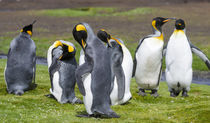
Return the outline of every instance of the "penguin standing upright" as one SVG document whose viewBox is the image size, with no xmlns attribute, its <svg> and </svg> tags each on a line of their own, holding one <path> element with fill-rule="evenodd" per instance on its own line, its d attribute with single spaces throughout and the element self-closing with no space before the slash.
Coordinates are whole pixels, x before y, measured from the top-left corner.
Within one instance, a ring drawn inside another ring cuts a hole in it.
<svg viewBox="0 0 210 123">
<path fill-rule="evenodd" d="M 92 116 L 96 117 L 99 116 L 111 118 L 118 118 L 119 116 L 110 108 L 111 102 L 110 98 L 111 88 L 111 79 L 112 75 L 111 70 L 111 58 L 107 49 L 103 44 L 98 37 L 95 36 L 90 26 L 86 23 L 79 23 L 74 27 L 73 31 L 73 35 L 76 41 L 81 45 L 84 50 L 85 56 L 85 63 L 79 66 L 76 71 L 76 78 L 78 86 L 78 87 L 80 91 L 84 97 L 84 103 L 87 111 L 89 115 L 87 116 Z M 86 74 L 91 74 L 91 81 L 87 81 L 90 83 L 84 83 L 82 79 Z M 81 116 L 85 116 L 83 115 L 78 115 Z"/>
<path fill-rule="evenodd" d="M 35 83 L 36 63 L 36 47 L 34 42 L 31 38 L 33 25 L 36 21 L 33 22 L 33 23 L 26 26 L 22 29 L 20 35 L 18 36 L 14 39 L 12 41 L 10 44 L 10 46 L 7 57 L 7 63 L 5 69 L 5 80 L 7 88 L 8 93 L 13 93 L 17 95 L 21 95 L 26 91 L 33 89 L 35 89 L 37 85 Z M 34 83 L 32 83 L 32 79 L 34 78 Z"/>
<path fill-rule="evenodd" d="M 151 95 L 155 97 L 159 96 L 158 95 L 157 90 L 158 92 L 159 83 L 161 74 L 162 62 L 162 56 L 163 46 L 164 44 L 162 31 L 161 27 L 172 18 L 169 18 L 155 17 L 152 22 L 153 34 L 151 35 L 149 35 L 140 40 L 140 41 L 135 53 L 134 66 L 133 76 L 135 76 L 136 80 L 137 85 L 138 83 L 139 91 L 139 95 L 144 96 L 146 96 L 145 90 L 151 90 Z"/>
<path fill-rule="evenodd" d="M 112 66 L 114 73 L 114 85 L 112 86 L 113 88 L 110 97 L 113 105 L 123 104 L 130 100 L 132 96 L 130 90 L 130 83 L 132 75 L 133 67 L 133 60 L 131 55 L 129 51 L 124 44 L 122 40 L 114 38 L 104 30 L 102 29 L 103 30 L 99 30 L 97 36 L 103 41 L 108 44 L 108 49 L 110 50 L 110 54 L 112 57 Z"/>
<path fill-rule="evenodd" d="M 175 23 L 175 29 L 169 40 L 168 44 L 167 45 L 165 61 L 166 59 L 166 71 L 165 69 L 166 80 L 170 92 L 170 96 L 174 97 L 178 96 L 181 91 L 182 91 L 182 96 L 186 97 L 187 96 L 189 95 L 187 93 L 190 89 L 190 87 L 192 79 L 192 52 L 199 56 L 206 64 L 209 69 L 210 69 L 210 62 L 206 55 L 199 49 L 193 45 L 191 43 L 188 39 L 185 33 L 185 23 L 182 19 L 178 19 Z"/>
<path fill-rule="evenodd" d="M 75 57 L 76 50 L 75 46 L 71 43 L 66 41 L 60 40 L 59 40 L 55 42 L 54 43 L 50 48 L 49 47 L 47 59 L 48 63 L 48 67 L 50 76 L 51 84 L 51 90 L 50 88 L 51 95 L 47 95 L 56 98 L 57 101 L 62 104 L 65 103 L 82 103 L 82 101 L 75 96 L 75 92 L 74 92 L 76 80 L 75 75 L 75 71 L 77 67 L 77 63 Z"/>
</svg>

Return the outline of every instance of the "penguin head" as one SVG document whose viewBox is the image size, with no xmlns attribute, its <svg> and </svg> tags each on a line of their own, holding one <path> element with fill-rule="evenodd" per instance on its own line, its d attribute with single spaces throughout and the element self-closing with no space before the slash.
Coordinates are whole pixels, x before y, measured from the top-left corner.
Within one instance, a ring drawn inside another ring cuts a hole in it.
<svg viewBox="0 0 210 123">
<path fill-rule="evenodd" d="M 170 20 L 174 20 L 176 18 L 165 18 L 161 17 L 157 17 L 153 19 L 152 24 L 153 28 L 156 30 L 161 32 L 161 30 L 162 32 L 161 27 Z"/>
<path fill-rule="evenodd" d="M 25 26 L 22 28 L 20 32 L 22 33 L 23 32 L 31 36 L 32 36 L 32 33 L 33 25 L 36 21 L 37 20 L 33 21 L 33 23 Z"/>
<path fill-rule="evenodd" d="M 122 43 L 117 39 L 113 37 L 107 32 L 103 29 L 99 30 L 97 34 L 98 38 L 102 40 L 104 43 L 108 43 L 109 48 L 110 47 L 114 47 L 112 46 L 116 43 L 115 42 L 120 45 L 122 45 Z M 111 41 L 109 40 L 112 39 L 116 42 Z"/>
<path fill-rule="evenodd" d="M 55 48 L 60 47 L 58 46 L 62 47 L 62 50 L 63 52 L 59 59 L 62 60 L 64 60 L 75 56 L 76 50 L 73 46 L 63 43 L 62 42 L 58 40 L 58 41 L 55 42 L 54 45 Z"/>
<path fill-rule="evenodd" d="M 181 30 L 185 29 L 185 24 L 184 20 L 180 19 L 178 19 L 177 21 L 176 19 L 175 26 L 177 30 Z"/>
<path fill-rule="evenodd" d="M 103 29 L 102 29 L 98 31 L 97 35 L 99 39 L 105 43 L 107 43 L 109 47 L 113 47 L 112 46 L 109 40 L 112 38 L 110 34 L 108 33 Z"/>
<path fill-rule="evenodd" d="M 75 26 L 72 32 L 75 40 L 81 45 L 83 49 L 86 47 L 87 32 L 86 27 L 81 23 L 80 23 L 76 25 Z"/>
</svg>

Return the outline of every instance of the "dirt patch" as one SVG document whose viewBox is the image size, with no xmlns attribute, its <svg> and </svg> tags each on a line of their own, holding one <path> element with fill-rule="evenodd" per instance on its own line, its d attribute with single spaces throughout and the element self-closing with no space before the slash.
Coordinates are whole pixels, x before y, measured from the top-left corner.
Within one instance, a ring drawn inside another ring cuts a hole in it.
<svg viewBox="0 0 210 123">
<path fill-rule="evenodd" d="M 175 5 L 186 4 L 190 3 L 203 2 L 210 2 L 210 0 L 0 0 L 0 10 L 3 11 L 23 10 L 46 9 L 64 8 L 68 8 L 87 7 L 94 7 L 103 6 L 122 7 L 128 7 L 147 6 L 158 6 Z"/>
</svg>

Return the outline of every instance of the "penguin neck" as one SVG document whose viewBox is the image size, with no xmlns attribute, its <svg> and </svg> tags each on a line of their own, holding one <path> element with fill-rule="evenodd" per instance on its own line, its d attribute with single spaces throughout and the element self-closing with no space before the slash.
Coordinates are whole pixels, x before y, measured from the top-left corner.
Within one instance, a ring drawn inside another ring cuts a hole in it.
<svg viewBox="0 0 210 123">
<path fill-rule="evenodd" d="M 153 35 L 152 36 L 159 39 L 159 40 L 163 40 L 163 36 L 162 29 L 161 28 L 153 27 Z"/>
<path fill-rule="evenodd" d="M 186 30 L 186 29 L 181 30 L 183 29 L 176 29 L 175 27 L 174 32 L 174 34 L 180 33 L 185 34 Z"/>
<path fill-rule="evenodd" d="M 93 31 L 89 25 L 85 23 L 84 24 L 84 25 L 87 31 L 87 37 L 86 42 L 87 44 L 92 42 L 89 42 L 93 40 L 92 39 L 96 37 Z"/>
<path fill-rule="evenodd" d="M 20 35 L 25 37 L 30 38 L 31 37 L 28 33 L 24 32 L 21 32 Z"/>
</svg>

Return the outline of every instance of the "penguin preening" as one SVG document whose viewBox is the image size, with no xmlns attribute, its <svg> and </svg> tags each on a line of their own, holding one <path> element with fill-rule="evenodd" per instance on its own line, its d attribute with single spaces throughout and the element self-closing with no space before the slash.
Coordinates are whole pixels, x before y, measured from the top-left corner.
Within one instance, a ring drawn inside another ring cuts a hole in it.
<svg viewBox="0 0 210 123">
<path fill-rule="evenodd" d="M 114 81 L 113 84 L 112 88 L 113 88 L 111 93 L 110 96 L 112 104 L 113 105 L 123 104 L 130 100 L 132 96 L 130 90 L 130 83 L 132 76 L 133 66 L 133 62 L 132 57 L 129 51 L 124 44 L 122 40 L 114 38 L 108 33 L 104 30 L 103 29 L 98 31 L 97 36 L 104 42 L 108 44 L 108 50 L 110 50 L 110 55 L 112 56 L 111 61 L 112 59 L 112 67 L 114 78 L 112 81 Z"/>
<path fill-rule="evenodd" d="M 75 75 L 75 71 L 77 67 L 77 63 L 75 57 L 76 50 L 75 46 L 71 43 L 66 41 L 61 40 L 55 41 L 53 45 L 49 47 L 47 59 L 48 63 L 48 67 L 50 76 L 51 84 L 51 88 L 50 90 L 51 94 L 46 96 L 50 97 L 54 97 L 58 102 L 62 104 L 65 103 L 73 103 L 71 104 L 80 103 L 81 105 L 82 101 L 75 96 L 75 92 L 74 92 L 76 81 Z"/>
<path fill-rule="evenodd" d="M 79 90 L 84 97 L 83 99 L 88 115 L 79 115 L 77 116 L 84 117 L 91 117 L 89 116 L 97 117 L 118 118 L 119 116 L 110 108 L 111 102 L 110 98 L 111 88 L 111 75 L 112 77 L 111 68 L 111 62 L 110 58 L 111 58 L 107 49 L 103 43 L 100 40 L 93 32 L 90 26 L 86 23 L 79 23 L 74 27 L 73 31 L 73 35 L 75 39 L 82 47 L 84 51 L 85 57 L 85 63 L 79 66 L 76 71 L 76 78 Z M 90 83 L 85 83 L 86 81 L 83 81 L 83 77 L 88 74 L 92 75 L 91 76 L 91 81 L 88 81 Z"/>
<path fill-rule="evenodd" d="M 190 90 L 190 86 L 192 81 L 192 53 L 193 53 L 200 57 L 206 64 L 209 69 L 210 69 L 210 62 L 206 55 L 198 48 L 193 45 L 187 37 L 185 33 L 185 24 L 184 20 L 180 19 L 177 19 L 175 23 L 175 29 L 168 42 L 166 50 L 166 58 L 165 56 L 166 64 L 166 68 L 165 72 L 166 76 L 166 81 L 168 85 L 170 96 L 174 97 L 178 96 L 181 91 L 182 91 L 182 96 L 186 97 L 189 90 Z"/>
<path fill-rule="evenodd" d="M 146 96 L 145 90 L 151 90 L 151 95 L 155 97 L 159 96 L 158 95 L 157 90 L 158 92 L 159 83 L 161 74 L 162 64 L 162 56 L 163 46 L 164 44 L 162 30 L 161 28 L 165 23 L 174 18 L 171 18 L 155 17 L 152 22 L 153 34 L 147 36 L 141 39 L 135 53 L 134 65 L 133 76 L 135 76 L 136 80 L 137 85 L 138 83 L 139 91 L 139 95 L 144 96 Z"/>
<path fill-rule="evenodd" d="M 26 26 L 21 29 L 20 34 L 20 35 L 15 38 L 11 41 L 10 46 L 7 57 L 7 63 L 5 69 L 5 80 L 7 88 L 8 93 L 12 93 L 17 95 L 21 95 L 26 91 L 30 90 L 35 89 L 37 85 L 35 83 L 36 63 L 36 47 L 34 42 L 31 38 L 32 34 L 33 25 L 36 21 L 33 22 L 33 23 Z M 32 80 L 34 79 L 34 81 L 32 84 Z"/>
</svg>

